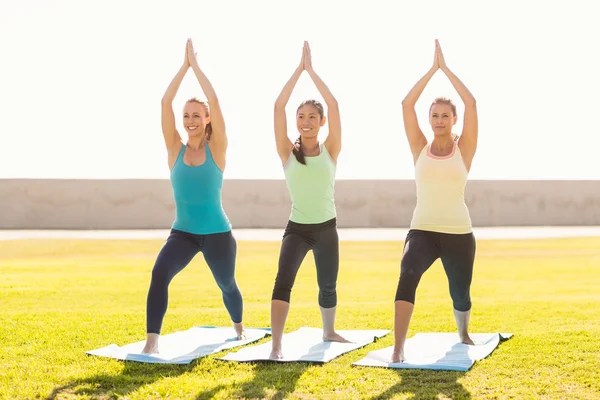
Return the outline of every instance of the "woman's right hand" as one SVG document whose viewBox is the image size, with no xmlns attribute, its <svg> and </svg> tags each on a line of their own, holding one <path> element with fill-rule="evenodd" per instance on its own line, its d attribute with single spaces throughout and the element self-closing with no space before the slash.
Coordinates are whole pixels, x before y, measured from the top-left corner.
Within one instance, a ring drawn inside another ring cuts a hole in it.
<svg viewBox="0 0 600 400">
<path fill-rule="evenodd" d="M 434 60 L 432 68 L 432 71 L 437 71 L 440 67 L 439 59 L 438 55 L 439 51 L 438 50 L 439 46 L 438 41 L 436 38 L 435 43 Z"/>
<path fill-rule="evenodd" d="M 187 39 L 185 48 L 184 59 L 183 68 L 187 69 L 188 68 L 191 66 L 188 55 L 188 51 L 189 47 L 190 39 Z"/>
<path fill-rule="evenodd" d="M 297 68 L 298 71 L 302 71 L 305 70 L 305 45 L 303 45 L 302 51 L 302 55 L 300 63 L 298 67 Z"/>
</svg>

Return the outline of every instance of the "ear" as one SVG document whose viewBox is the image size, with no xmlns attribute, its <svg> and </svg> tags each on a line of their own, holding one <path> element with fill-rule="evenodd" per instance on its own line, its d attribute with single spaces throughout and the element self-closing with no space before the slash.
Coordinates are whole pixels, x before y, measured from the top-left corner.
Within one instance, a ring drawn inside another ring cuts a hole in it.
<svg viewBox="0 0 600 400">
<path fill-rule="evenodd" d="M 323 116 L 321 120 L 320 125 L 321 127 L 325 125 L 326 121 L 326 116 Z"/>
<path fill-rule="evenodd" d="M 458 116 L 455 115 L 453 119 L 453 124 L 454 126 L 457 122 Z"/>
<path fill-rule="evenodd" d="M 209 124 L 211 122 L 210 117 L 211 116 L 207 116 L 206 118 L 205 116 L 205 120 L 206 122 L 204 123 Z"/>
</svg>

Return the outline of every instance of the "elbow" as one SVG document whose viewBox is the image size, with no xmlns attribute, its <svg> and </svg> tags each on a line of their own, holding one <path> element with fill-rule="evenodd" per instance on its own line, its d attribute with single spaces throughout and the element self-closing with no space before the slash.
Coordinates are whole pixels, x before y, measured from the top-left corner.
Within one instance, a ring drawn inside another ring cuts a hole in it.
<svg viewBox="0 0 600 400">
<path fill-rule="evenodd" d="M 174 99 L 168 96 L 163 96 L 161 100 L 161 106 L 171 106 Z"/>
<path fill-rule="evenodd" d="M 465 107 L 474 108 L 476 108 L 476 102 L 475 98 L 473 98 L 465 102 Z"/>
<path fill-rule="evenodd" d="M 410 107 L 414 107 L 416 102 L 416 99 L 412 98 L 409 93 L 401 102 L 403 108 Z"/>
<path fill-rule="evenodd" d="M 333 98 L 332 98 L 327 103 L 328 108 L 333 109 L 339 109 L 339 105 L 337 99 Z"/>
</svg>

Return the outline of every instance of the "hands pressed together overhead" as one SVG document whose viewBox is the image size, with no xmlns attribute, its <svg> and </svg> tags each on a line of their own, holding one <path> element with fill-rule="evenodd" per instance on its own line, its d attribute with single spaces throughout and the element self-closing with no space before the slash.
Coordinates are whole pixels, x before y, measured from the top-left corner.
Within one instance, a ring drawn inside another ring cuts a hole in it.
<svg viewBox="0 0 600 400">
<path fill-rule="evenodd" d="M 435 49 L 434 60 L 432 69 L 435 70 L 440 69 L 445 72 L 448 68 L 446 64 L 444 56 L 440 45 L 438 40 L 436 38 L 435 43 Z"/>
<path fill-rule="evenodd" d="M 185 54 L 184 59 L 184 67 L 193 67 L 198 66 L 197 60 L 196 55 L 197 57 L 197 54 L 194 49 L 193 45 L 192 40 L 188 38 L 186 44 Z"/>
<path fill-rule="evenodd" d="M 311 54 L 310 47 L 307 41 L 304 41 L 304 45 L 303 45 L 301 61 L 299 66 L 298 67 L 299 70 L 305 70 L 309 73 L 313 71 Z"/>
<path fill-rule="evenodd" d="M 313 71 L 310 46 L 308 42 L 304 41 L 301 60 L 298 69 L 309 72 Z M 184 60 L 184 67 L 193 67 L 198 65 L 197 60 L 197 54 L 194 49 L 192 41 L 189 37 L 186 42 L 186 46 Z M 440 44 L 436 38 L 435 43 L 435 51 L 432 69 L 434 70 L 440 69 L 444 71 L 448 69 Z"/>
</svg>

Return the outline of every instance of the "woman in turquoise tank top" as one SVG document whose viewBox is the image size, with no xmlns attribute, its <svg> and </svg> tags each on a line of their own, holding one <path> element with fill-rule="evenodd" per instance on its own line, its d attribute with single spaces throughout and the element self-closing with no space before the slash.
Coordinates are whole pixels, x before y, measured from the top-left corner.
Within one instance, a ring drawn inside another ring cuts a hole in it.
<svg viewBox="0 0 600 400">
<path fill-rule="evenodd" d="M 466 87 L 447 66 L 439 44 L 436 39 L 433 67 L 413 87 L 402 102 L 404 125 L 415 165 L 415 178 L 417 189 L 417 203 L 405 242 L 401 265 L 401 270 L 395 298 L 394 336 L 395 340 L 392 362 L 405 362 L 404 346 L 409 324 L 414 308 L 416 290 L 422 276 L 436 260 L 440 258 L 447 277 L 460 341 L 467 345 L 473 345 L 468 330 L 471 305 L 470 290 L 476 246 L 468 210 L 464 201 L 464 189 L 477 145 L 478 128 L 476 100 Z M 431 78 L 439 69 L 446 75 L 463 101 L 465 110 L 462 134 L 458 137 L 451 132 L 457 120 L 456 107 L 446 98 L 436 98 L 429 109 L 429 119 L 434 135 L 433 141 L 429 143 L 420 128 L 415 110 L 415 104 Z"/>
<path fill-rule="evenodd" d="M 339 242 L 337 233 L 334 189 L 337 158 L 341 150 L 341 128 L 339 108 L 336 100 L 326 85 L 313 70 L 309 45 L 305 41 L 300 64 L 284 87 L 275 104 L 274 117 L 276 147 L 284 168 L 286 181 L 292 202 L 292 211 L 284 233 L 280 252 L 277 275 L 272 295 L 271 312 L 272 349 L 270 356 L 273 359 L 284 359 L 281 344 L 284 328 L 290 305 L 291 292 L 299 267 L 309 250 L 313 251 L 316 266 L 319 289 L 319 303 L 322 316 L 324 341 L 348 342 L 334 331 L 334 327 L 337 298 L 336 288 L 339 265 Z M 326 122 L 323 106 L 315 100 L 309 100 L 302 103 L 296 111 L 296 124 L 300 135 L 294 145 L 288 137 L 285 107 L 298 80 L 303 71 L 307 72 L 326 102 L 328 109 L 329 133 L 324 143 L 319 145 L 318 136 L 320 129 Z"/>
<path fill-rule="evenodd" d="M 221 192 L 226 161 L 227 139 L 225 125 L 217 96 L 211 84 L 198 65 L 191 40 L 187 40 L 183 64 L 166 91 L 162 100 L 162 129 L 168 156 L 168 163 L 176 209 L 176 214 L 170 234 L 159 253 L 152 271 L 152 277 L 147 299 L 147 338 L 143 353 L 158 353 L 158 341 L 168 302 L 168 286 L 175 275 L 185 268 L 200 251 L 203 255 L 222 293 L 223 302 L 232 321 L 237 339 L 245 337 L 242 322 L 243 305 L 242 296 L 235 279 L 236 243 L 231 231 L 231 225 L 222 207 Z M 194 98 L 187 101 L 183 111 L 183 124 L 188 136 L 187 144 L 183 144 L 175 125 L 175 119 L 172 104 L 182 80 L 190 67 L 208 100 L 208 104 Z"/>
</svg>

